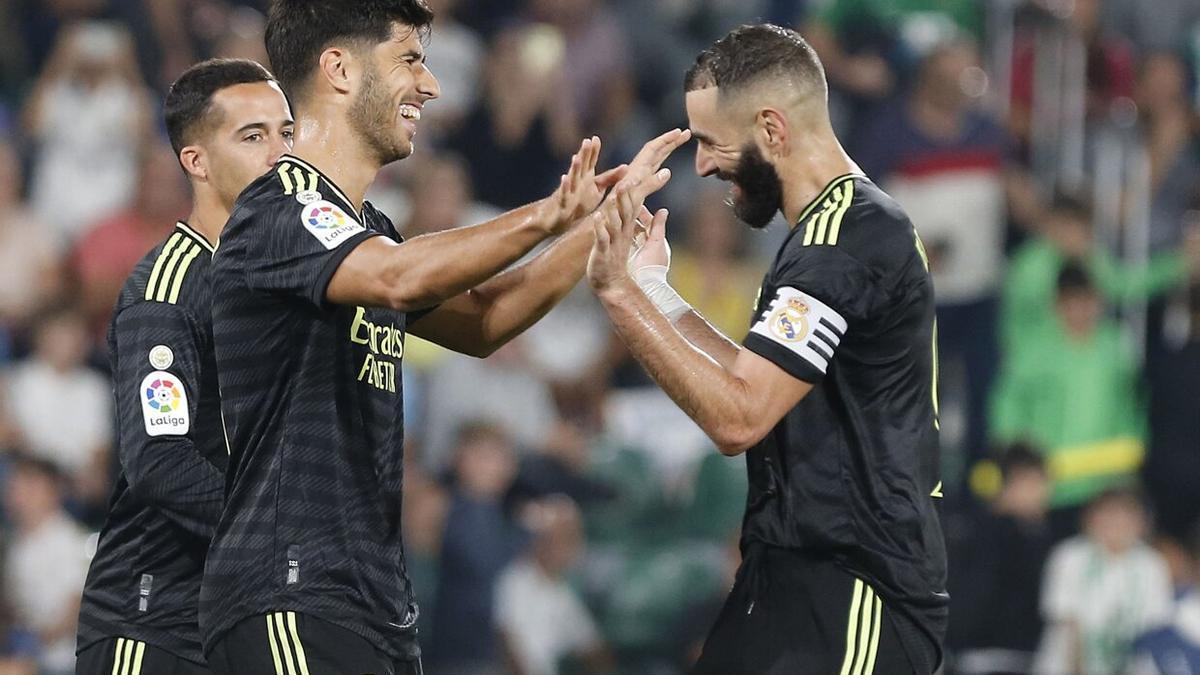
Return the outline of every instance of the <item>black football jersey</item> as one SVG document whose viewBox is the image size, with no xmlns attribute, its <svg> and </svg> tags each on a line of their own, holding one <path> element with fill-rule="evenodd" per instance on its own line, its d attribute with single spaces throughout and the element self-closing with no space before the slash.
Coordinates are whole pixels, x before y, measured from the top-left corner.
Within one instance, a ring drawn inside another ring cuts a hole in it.
<svg viewBox="0 0 1200 675">
<path fill-rule="evenodd" d="M 401 534 L 401 494 L 404 421 L 400 372 L 407 314 L 385 309 L 335 305 L 325 299 L 328 282 L 347 255 L 371 236 L 401 239 L 389 220 L 367 202 L 359 214 L 338 187 L 301 159 L 285 155 L 275 169 L 252 183 L 240 196 L 213 261 L 213 328 L 225 423 L 231 450 L 225 506 L 209 553 L 201 599 L 201 626 L 209 646 L 242 619 L 277 611 L 301 611 L 356 632 L 396 658 L 411 659 L 420 654 L 415 639 L 416 608 L 404 562 Z"/>
<path fill-rule="evenodd" d="M 208 281 L 213 247 L 199 234 L 180 222 L 170 236 L 140 261 L 122 288 L 108 334 L 117 418 L 119 472 L 82 597 L 77 646 L 81 650 L 102 639 L 121 636 L 144 642 L 192 661 L 203 662 L 197 617 L 200 584 L 207 547 L 221 511 L 227 453 L 223 437 L 210 320 L 211 295 Z"/>
<path fill-rule="evenodd" d="M 911 221 L 891 198 L 863 176 L 847 175 L 835 180 L 808 206 L 787 237 L 764 280 L 745 347 L 815 388 L 746 454 L 750 482 L 743 540 L 827 554 L 875 587 L 878 594 L 940 636 L 948 603 L 944 543 L 935 501 L 942 496 L 938 468 L 937 368 L 934 294 L 926 255 Z"/>
</svg>

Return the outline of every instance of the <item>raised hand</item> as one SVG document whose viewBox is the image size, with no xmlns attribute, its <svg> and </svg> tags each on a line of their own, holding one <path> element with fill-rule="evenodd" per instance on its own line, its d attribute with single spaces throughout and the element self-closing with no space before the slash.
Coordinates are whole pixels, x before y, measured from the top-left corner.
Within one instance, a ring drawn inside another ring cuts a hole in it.
<svg viewBox="0 0 1200 675">
<path fill-rule="evenodd" d="M 673 129 L 646 143 L 630 163 L 627 171 L 618 185 L 624 184 L 629 190 L 634 202 L 639 207 L 646 197 L 661 188 L 665 181 L 661 184 L 656 184 L 656 178 L 662 165 L 673 152 L 691 138 L 690 130 Z"/>
<path fill-rule="evenodd" d="M 595 232 L 595 240 L 588 264 L 588 279 L 594 290 L 600 292 L 621 281 L 630 279 L 630 266 L 634 243 L 638 230 L 637 214 L 643 208 L 640 201 L 635 201 L 635 190 L 641 189 L 621 181 L 604 201 L 598 210 L 598 216 L 592 219 Z M 660 188 L 670 180 L 670 169 L 662 169 L 642 182 Z M 665 213 L 659 217 L 660 229 L 665 229 Z M 653 222 L 649 234 L 653 233 Z"/>
<path fill-rule="evenodd" d="M 661 268 L 665 271 L 669 269 L 671 257 L 671 250 L 665 236 L 666 223 L 669 213 L 667 209 L 660 209 L 652 215 L 644 205 L 639 210 L 633 248 L 629 257 L 628 268 L 629 274 L 637 280 L 639 271 L 649 268 Z"/>
<path fill-rule="evenodd" d="M 585 216 L 596 208 L 604 198 L 605 192 L 625 176 L 628 167 L 624 164 L 597 175 L 596 168 L 601 148 L 601 140 L 594 136 L 583 141 L 578 152 L 573 156 L 567 173 L 562 176 L 558 187 L 550 198 L 549 202 L 554 211 L 553 219 L 555 232 L 562 231 L 571 223 Z"/>
</svg>

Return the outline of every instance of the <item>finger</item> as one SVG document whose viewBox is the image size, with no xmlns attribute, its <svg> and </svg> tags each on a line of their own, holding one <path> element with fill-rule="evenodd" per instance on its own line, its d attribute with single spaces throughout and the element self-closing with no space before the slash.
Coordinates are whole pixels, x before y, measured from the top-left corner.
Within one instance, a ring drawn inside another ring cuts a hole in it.
<svg viewBox="0 0 1200 675">
<path fill-rule="evenodd" d="M 648 229 L 652 225 L 653 216 L 647 207 L 644 204 L 640 207 L 638 217 L 639 225 Z"/>
<path fill-rule="evenodd" d="M 596 186 L 602 189 L 607 189 L 613 187 L 625 177 L 629 169 L 629 165 L 625 164 L 621 164 L 600 174 L 595 177 Z"/>
<path fill-rule="evenodd" d="M 649 241 L 660 241 L 665 239 L 665 232 L 667 220 L 670 212 L 665 208 L 658 210 L 650 221 L 649 233 L 648 237 Z"/>
<path fill-rule="evenodd" d="M 635 196 L 639 201 L 644 201 L 648 196 L 653 194 L 661 189 L 670 181 L 672 174 L 670 170 L 665 168 L 658 171 L 652 176 L 638 184 L 636 187 L 630 190 L 636 193 Z"/>
<path fill-rule="evenodd" d="M 584 172 L 585 176 L 594 175 L 597 166 L 601 151 L 601 139 L 597 136 L 593 136 L 591 140 L 590 151 L 584 162 Z"/>
<path fill-rule="evenodd" d="M 635 233 L 636 223 L 636 214 L 639 206 L 641 206 L 640 200 L 635 200 L 632 191 L 622 191 L 618 196 L 617 201 L 619 208 L 621 223 L 621 229 L 620 236 L 631 241 Z"/>
</svg>

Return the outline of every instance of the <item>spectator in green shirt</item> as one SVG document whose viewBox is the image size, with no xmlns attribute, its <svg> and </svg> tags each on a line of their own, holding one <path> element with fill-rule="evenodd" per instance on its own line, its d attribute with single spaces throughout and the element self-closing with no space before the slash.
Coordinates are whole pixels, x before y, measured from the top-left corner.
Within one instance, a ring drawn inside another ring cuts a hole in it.
<svg viewBox="0 0 1200 675">
<path fill-rule="evenodd" d="M 1053 320 L 1024 338 L 1026 347 L 1006 364 L 992 398 L 992 434 L 998 442 L 1025 440 L 1044 448 L 1053 486 L 1052 507 L 1078 507 L 1110 485 L 1131 479 L 1141 463 L 1144 452 L 1142 436 L 1144 423 L 1138 391 L 1136 366 L 1114 323 L 1103 317 L 1101 298 L 1085 265 L 1070 261 L 1058 272 Z"/>
<path fill-rule="evenodd" d="M 1125 265 L 1104 252 L 1096 250 L 1093 243 L 1091 206 L 1083 199 L 1060 193 L 1054 199 L 1045 218 L 1042 234 L 1031 238 L 1013 254 L 1004 284 L 1000 322 L 1003 353 L 1007 360 L 1018 360 L 1034 340 L 1039 338 L 1047 327 L 1055 323 L 1055 282 L 1061 268 L 1068 259 L 1079 259 L 1092 278 L 1103 301 L 1115 303 L 1152 296 L 1186 281 L 1188 270 L 1185 255 L 1176 251 L 1154 255 L 1145 266 Z"/>
</svg>

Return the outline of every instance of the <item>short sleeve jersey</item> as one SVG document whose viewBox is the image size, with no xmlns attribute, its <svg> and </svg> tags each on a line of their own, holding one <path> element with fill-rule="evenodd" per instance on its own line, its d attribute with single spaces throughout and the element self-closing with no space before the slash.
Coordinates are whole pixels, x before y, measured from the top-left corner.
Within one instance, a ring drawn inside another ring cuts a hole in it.
<svg viewBox="0 0 1200 675">
<path fill-rule="evenodd" d="M 208 647 L 243 618 L 288 610 L 306 613 L 356 632 L 395 658 L 411 659 L 419 654 L 415 638 L 416 610 L 402 553 L 401 508 L 403 420 L 400 370 L 406 323 L 405 313 L 382 309 L 335 305 L 325 301 L 326 287 L 343 260 L 361 243 L 376 235 L 401 240 L 390 221 L 367 202 L 359 214 L 338 187 L 303 160 L 285 155 L 271 172 L 259 178 L 241 194 L 213 261 L 213 331 L 230 455 L 226 505 L 210 550 L 201 599 L 201 624 Z"/>
<path fill-rule="evenodd" d="M 108 335 L 117 418 L 119 468 L 107 515 L 82 595 L 77 645 L 81 650 L 100 640 L 120 636 L 144 642 L 191 661 L 203 661 L 196 610 L 206 550 L 221 511 L 227 453 L 221 428 L 219 399 L 210 320 L 211 295 L 208 281 L 213 246 L 185 223 L 178 223 L 172 234 L 138 263 L 121 290 Z"/>
<path fill-rule="evenodd" d="M 935 501 L 939 497 L 934 296 L 926 256 L 911 222 L 894 201 L 863 176 L 847 175 L 834 180 L 804 211 L 765 277 L 745 347 L 814 387 L 747 455 L 750 485 L 742 538 L 826 555 L 875 586 L 877 593 L 937 632 L 944 630 L 946 557 Z"/>
</svg>

